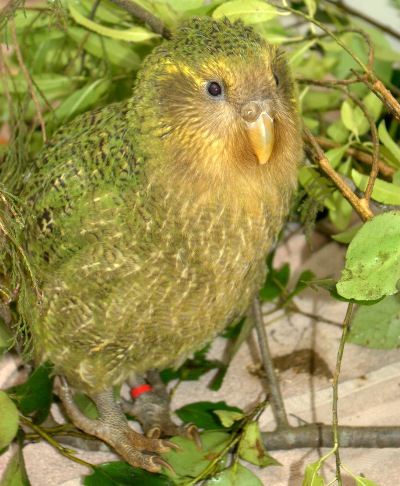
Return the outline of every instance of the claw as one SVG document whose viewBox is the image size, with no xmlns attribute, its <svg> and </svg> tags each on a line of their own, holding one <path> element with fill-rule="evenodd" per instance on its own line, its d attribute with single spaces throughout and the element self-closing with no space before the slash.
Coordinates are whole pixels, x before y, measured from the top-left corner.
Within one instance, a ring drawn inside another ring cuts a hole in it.
<svg viewBox="0 0 400 486">
<path fill-rule="evenodd" d="M 152 462 L 156 464 L 158 464 L 165 467 L 166 468 L 174 474 L 176 474 L 175 471 L 171 465 L 163 459 L 157 456 L 153 458 Z"/>
<path fill-rule="evenodd" d="M 187 431 L 188 437 L 192 439 L 195 443 L 198 450 L 200 453 L 202 450 L 202 445 L 200 435 L 196 426 L 192 424 L 191 423 L 188 427 L 187 425 Z"/>
<path fill-rule="evenodd" d="M 146 436 L 152 439 L 159 439 L 161 435 L 161 428 L 158 426 L 156 426 L 147 431 Z"/>
<path fill-rule="evenodd" d="M 178 445 L 170 441 L 166 440 L 162 440 L 163 445 L 165 445 L 170 448 L 179 452 L 183 452 L 182 448 Z"/>
</svg>

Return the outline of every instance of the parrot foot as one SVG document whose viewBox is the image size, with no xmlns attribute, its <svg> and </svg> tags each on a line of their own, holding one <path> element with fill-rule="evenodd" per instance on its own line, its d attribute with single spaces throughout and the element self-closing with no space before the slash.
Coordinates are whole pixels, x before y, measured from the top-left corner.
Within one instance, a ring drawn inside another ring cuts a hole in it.
<svg viewBox="0 0 400 486">
<path fill-rule="evenodd" d="M 62 385 L 59 390 L 59 396 L 66 410 L 76 427 L 106 442 L 131 465 L 153 472 L 159 472 L 162 466 L 174 472 L 172 468 L 167 462 L 156 455 L 168 452 L 171 448 L 180 451 L 180 447 L 170 441 L 147 437 L 140 434 L 131 429 L 120 407 L 115 401 L 112 389 L 90 395 L 96 405 L 99 415 L 99 419 L 90 419 L 83 414 L 75 403 L 70 389 L 66 381 L 62 378 Z"/>
<path fill-rule="evenodd" d="M 153 371 L 147 373 L 148 380 L 151 384 L 151 390 L 141 394 L 135 398 L 133 403 L 125 401 L 121 402 L 124 412 L 137 418 L 141 424 L 144 432 L 147 437 L 153 439 L 158 439 L 163 436 L 171 437 L 180 435 L 193 440 L 200 451 L 202 447 L 200 437 L 197 427 L 192 423 L 180 425 L 176 424 L 170 417 L 170 398 L 165 386 L 157 372 Z M 135 390 L 143 386 L 144 382 L 141 378 L 131 376 L 128 380 L 129 385 Z"/>
</svg>

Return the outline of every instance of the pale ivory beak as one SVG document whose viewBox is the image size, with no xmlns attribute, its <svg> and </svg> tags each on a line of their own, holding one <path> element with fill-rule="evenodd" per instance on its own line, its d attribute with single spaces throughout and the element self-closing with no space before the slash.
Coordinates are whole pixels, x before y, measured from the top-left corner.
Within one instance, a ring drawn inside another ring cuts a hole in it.
<svg viewBox="0 0 400 486">
<path fill-rule="evenodd" d="M 272 153 L 274 142 L 274 122 L 263 105 L 259 102 L 252 101 L 245 105 L 242 110 L 242 115 L 245 121 L 248 134 L 252 149 L 256 156 L 260 165 L 267 163 Z"/>
</svg>

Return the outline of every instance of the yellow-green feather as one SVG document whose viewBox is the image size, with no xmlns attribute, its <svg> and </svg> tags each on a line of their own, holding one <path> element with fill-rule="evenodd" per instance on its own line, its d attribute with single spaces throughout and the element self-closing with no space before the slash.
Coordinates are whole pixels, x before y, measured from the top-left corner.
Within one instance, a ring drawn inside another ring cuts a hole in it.
<svg viewBox="0 0 400 486">
<path fill-rule="evenodd" d="M 196 19 L 184 23 L 170 42 L 163 44 L 146 60 L 130 100 L 109 106 L 78 118 L 60 130 L 44 149 L 33 170 L 26 178 L 25 196 L 35 217 L 28 225 L 27 249 L 40 269 L 44 296 L 42 314 L 37 310 L 32 329 L 37 359 L 53 361 L 56 370 L 81 390 L 98 391 L 121 382 L 130 374 L 178 364 L 229 324 L 242 318 L 265 277 L 264 261 L 267 250 L 282 226 L 296 182 L 296 168 L 301 156 L 301 146 L 291 77 L 283 60 L 274 49 L 243 24 Z M 208 114 L 199 83 L 206 75 L 207 59 L 212 73 L 221 76 L 231 88 L 231 107 L 243 101 L 250 91 L 273 82 L 276 69 L 282 79 L 280 90 L 271 94 L 277 101 L 278 147 L 271 163 L 266 167 L 254 164 L 254 155 L 248 150 L 239 119 L 220 105 L 213 105 Z M 265 69 L 260 73 L 260 58 L 265 62 Z M 256 79 L 251 89 L 247 86 L 250 79 Z"/>
</svg>

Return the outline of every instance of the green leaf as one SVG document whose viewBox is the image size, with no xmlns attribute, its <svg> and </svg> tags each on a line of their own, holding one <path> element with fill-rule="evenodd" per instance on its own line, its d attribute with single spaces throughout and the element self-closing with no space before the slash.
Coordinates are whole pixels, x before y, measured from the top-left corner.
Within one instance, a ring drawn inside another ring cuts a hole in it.
<svg viewBox="0 0 400 486">
<path fill-rule="evenodd" d="M 371 198 L 382 203 L 387 204 L 400 205 L 400 188 L 393 184 L 376 178 L 374 185 Z M 353 181 L 360 190 L 365 191 L 368 183 L 369 177 L 364 175 L 353 169 L 351 173 Z"/>
<path fill-rule="evenodd" d="M 239 463 L 237 463 L 224 470 L 216 475 L 211 479 L 203 483 L 208 486 L 216 485 L 221 486 L 262 486 L 263 483 L 260 480 L 253 472 L 243 466 Z"/>
<path fill-rule="evenodd" d="M 374 305 L 384 299 L 384 295 L 378 299 L 374 300 L 364 300 L 348 299 L 340 295 L 337 290 L 335 281 L 332 279 L 321 279 L 319 280 L 305 281 L 304 283 L 311 288 L 315 290 L 317 286 L 318 287 L 328 291 L 333 298 L 340 301 L 345 302 L 361 305 L 369 306 Z"/>
<path fill-rule="evenodd" d="M 221 401 L 216 403 L 208 402 L 198 402 L 187 405 L 175 411 L 175 412 L 182 421 L 190 423 L 194 423 L 197 427 L 207 429 L 223 429 L 224 427 L 217 418 L 214 413 L 215 410 L 224 410 L 242 413 L 242 412 L 239 408 L 230 406 Z"/>
<path fill-rule="evenodd" d="M 73 78 L 52 73 L 48 74 L 44 73 L 39 75 L 32 76 L 35 85 L 37 85 L 40 90 L 45 93 L 48 100 L 51 100 L 64 95 L 71 90 L 71 84 L 78 78 Z M 9 85 L 10 91 L 12 93 L 18 93 L 23 94 L 27 92 L 28 88 L 26 80 L 21 73 L 13 78 L 13 83 Z M 0 82 L 0 94 L 4 94 L 4 84 Z"/>
<path fill-rule="evenodd" d="M 362 224 L 355 226 L 345 231 L 332 236 L 332 238 L 340 243 L 349 244 L 362 226 Z"/>
<path fill-rule="evenodd" d="M 325 92 L 313 90 L 308 90 L 304 97 L 302 99 L 302 106 L 304 111 L 315 111 L 320 112 L 330 110 L 337 105 L 339 109 L 341 101 L 341 94 L 337 92 Z M 326 69 L 322 69 L 320 62 L 319 64 L 315 58 L 314 60 L 314 66 L 322 70 L 323 71 L 319 77 L 318 73 L 314 74 L 308 73 L 308 76 L 304 73 L 307 77 L 311 76 L 315 78 L 320 78 L 326 73 Z M 305 70 L 308 68 L 309 71 L 309 65 L 303 69 Z M 308 55 L 310 52 L 308 48 L 307 53 Z M 304 58 L 304 52 L 302 57 Z"/>
<path fill-rule="evenodd" d="M 332 140 L 339 143 L 343 143 L 347 142 L 349 134 L 349 131 L 341 120 L 337 120 L 337 121 L 329 125 L 327 129 L 327 133 Z"/>
<path fill-rule="evenodd" d="M 9 397 L 6 392 L 0 390 L 0 408 L 1 412 L 0 419 L 0 451 L 6 447 L 12 442 L 16 435 L 18 430 L 19 419 L 18 410 L 13 401 Z"/>
<path fill-rule="evenodd" d="M 260 296 L 261 300 L 266 301 L 270 301 L 282 294 L 282 290 L 287 286 L 290 276 L 290 267 L 288 263 L 284 264 L 280 269 L 276 270 L 272 265 L 273 253 L 272 253 L 267 256 L 266 260 L 267 266 L 267 274 L 266 279 L 262 288 L 260 291 Z"/>
<path fill-rule="evenodd" d="M 215 410 L 214 412 L 219 418 L 222 424 L 225 428 L 228 428 L 232 426 L 235 422 L 240 420 L 247 416 L 245 414 L 234 411 L 224 410 Z"/>
<path fill-rule="evenodd" d="M 204 4 L 203 0 L 170 0 L 166 3 L 168 3 L 172 6 L 175 11 L 182 11 L 186 12 L 186 11 L 195 9 L 199 8 Z"/>
<path fill-rule="evenodd" d="M 383 213 L 366 222 L 356 235 L 350 244 L 346 256 L 346 266 L 342 273 L 342 277 L 337 284 L 337 290 L 340 295 L 348 299 L 367 300 L 378 299 L 384 295 L 391 295 L 398 291 L 396 286 L 400 275 L 400 211 Z"/>
<path fill-rule="evenodd" d="M 220 431 L 206 431 L 201 434 L 202 449 L 199 451 L 194 441 L 183 437 L 175 437 L 170 440 L 180 446 L 183 452 L 172 450 L 162 456 L 174 469 L 177 475 L 174 475 L 166 469 L 164 473 L 173 479 L 177 476 L 182 476 L 195 477 L 208 467 L 211 461 L 222 451 L 227 447 L 231 435 Z M 185 484 L 189 484 L 188 480 Z"/>
<path fill-rule="evenodd" d="M 341 109 L 341 119 L 343 123 L 348 130 L 352 132 L 358 137 L 359 133 L 359 129 L 360 119 L 359 114 L 355 110 L 348 100 L 343 102 Z"/>
<path fill-rule="evenodd" d="M 309 16 L 313 18 L 317 10 L 317 5 L 315 0 L 305 0 L 305 3 L 307 7 Z"/>
<path fill-rule="evenodd" d="M 303 116 L 303 120 L 306 125 L 313 133 L 317 134 L 319 130 L 319 122 L 313 118 L 307 117 L 308 116 Z"/>
<path fill-rule="evenodd" d="M 325 156 L 329 159 L 330 162 L 332 167 L 336 169 L 339 165 L 349 145 L 347 144 L 346 144 L 339 147 L 336 147 L 325 152 Z"/>
<path fill-rule="evenodd" d="M 400 347 L 400 297 L 399 294 L 387 297 L 382 301 L 371 307 L 360 307 L 355 314 L 353 319 L 348 341 L 357 344 L 370 348 L 385 349 L 396 349 Z"/>
<path fill-rule="evenodd" d="M 294 290 L 286 297 L 285 302 L 288 302 L 301 292 L 308 286 L 305 282 L 315 277 L 315 275 L 312 271 L 308 270 L 304 270 L 301 274 L 297 280 Z"/>
<path fill-rule="evenodd" d="M 71 120 L 73 118 L 78 114 L 82 113 L 94 105 L 99 98 L 107 92 L 110 86 L 110 79 L 99 79 L 77 90 L 68 97 L 63 102 L 56 110 L 57 118 L 64 123 Z"/>
<path fill-rule="evenodd" d="M 391 152 L 397 162 L 396 167 L 400 169 L 400 148 L 396 142 L 392 139 L 388 132 L 386 128 L 385 122 L 386 121 L 382 120 L 378 128 L 378 132 L 380 140 L 385 147 Z"/>
<path fill-rule="evenodd" d="M 127 41 L 140 42 L 146 41 L 153 38 L 159 37 L 159 35 L 143 27 L 135 26 L 124 30 L 120 30 L 106 27 L 91 20 L 80 13 L 77 7 L 79 6 L 79 2 L 72 0 L 68 0 L 67 4 L 72 17 L 78 24 L 83 26 L 86 28 L 103 36 Z"/>
<path fill-rule="evenodd" d="M 142 469 L 133 467 L 125 462 L 114 462 L 110 463 L 105 463 L 98 466 L 92 466 L 93 470 L 93 474 L 84 478 L 84 486 L 129 486 L 133 484 L 147 484 L 153 486 L 171 486 L 175 484 L 170 478 L 162 474 L 151 473 Z"/>
<path fill-rule="evenodd" d="M 351 103 L 346 100 L 342 106 L 341 115 L 344 125 L 357 136 L 365 135 L 370 129 L 368 121 L 360 107 Z M 375 122 L 379 117 L 383 108 L 382 102 L 376 97 L 374 93 L 369 92 L 362 100 L 373 119 Z"/>
<path fill-rule="evenodd" d="M 129 14 L 124 10 L 114 5 L 110 2 L 101 2 L 95 11 L 95 16 L 96 20 L 100 20 L 107 23 L 112 24 L 118 24 L 123 22 L 129 20 Z M 79 4 L 85 11 L 89 16 L 93 8 L 93 4 L 92 0 L 79 0 Z"/>
<path fill-rule="evenodd" d="M 226 327 L 223 331 L 220 336 L 226 339 L 232 339 L 237 338 L 240 334 L 245 323 L 246 319 L 247 318 L 242 318 L 240 321 L 233 325 L 230 325 Z"/>
<path fill-rule="evenodd" d="M 313 198 L 318 201 L 323 201 L 327 208 L 334 210 L 335 208 L 334 204 L 329 200 L 328 196 L 332 194 L 333 190 L 331 182 L 326 178 L 320 175 L 316 170 L 309 166 L 305 166 L 300 169 L 298 175 L 299 180 L 301 185 L 305 188 L 308 194 Z"/>
<path fill-rule="evenodd" d="M 386 67 L 386 70 L 382 69 L 384 72 L 384 76 L 380 77 L 387 81 L 391 79 L 393 68 L 391 64 L 394 62 L 399 63 L 399 54 L 398 49 L 394 49 L 383 30 L 375 28 L 366 24 L 365 22 L 360 22 L 353 18 L 352 20 L 354 24 L 368 33 L 371 37 L 374 44 L 375 54 L 375 59 Z M 374 71 L 379 75 L 377 68 L 381 68 L 374 63 Z M 381 61 L 390 61 L 384 63 Z"/>
<path fill-rule="evenodd" d="M 87 35 L 87 30 L 75 26 L 68 27 L 67 35 L 79 45 L 84 41 L 85 37 L 87 37 L 83 47 L 88 52 L 95 57 L 103 59 L 105 56 L 110 63 L 124 70 L 131 71 L 138 70 L 141 64 L 141 60 L 137 53 L 135 52 L 123 42 L 111 39 L 107 39 L 105 40 L 98 35 L 94 34 Z"/>
<path fill-rule="evenodd" d="M 78 392 L 74 394 L 74 400 L 80 409 L 88 418 L 93 419 L 97 419 L 98 417 L 98 412 L 96 407 L 94 403 L 90 398 L 85 395 L 81 393 Z"/>
<path fill-rule="evenodd" d="M 334 193 L 327 198 L 324 202 L 327 207 L 329 206 L 329 217 L 335 227 L 339 230 L 344 230 L 350 223 L 353 210 L 352 206 L 350 204 L 343 196 L 339 191 L 335 191 Z"/>
<path fill-rule="evenodd" d="M 357 137 L 366 134 L 370 129 L 370 125 L 361 108 L 347 100 L 342 104 L 341 113 L 341 118 L 346 128 L 354 133 Z M 383 106 L 382 102 L 376 97 L 374 93 L 369 92 L 362 100 L 374 121 L 376 121 L 382 112 Z"/>
<path fill-rule="evenodd" d="M 196 381 L 203 375 L 209 371 L 215 369 L 225 370 L 226 365 L 217 360 L 208 360 L 206 355 L 211 345 L 207 345 L 201 350 L 196 352 L 193 357 L 185 361 L 181 367 L 176 370 L 168 368 L 160 372 L 160 376 L 165 384 L 174 379 L 178 379 L 182 381 Z"/>
<path fill-rule="evenodd" d="M 227 358 L 226 359 L 224 364 L 221 363 L 221 367 L 215 375 L 209 387 L 212 390 L 217 391 L 221 388 L 225 375 L 232 360 L 241 346 L 247 339 L 254 325 L 253 320 L 246 318 L 244 318 L 234 327 L 235 331 L 239 330 L 239 333 L 236 338 Z M 230 334 L 230 338 L 234 337 L 232 332 Z M 223 333 L 223 337 L 227 337 L 225 333 Z"/>
<path fill-rule="evenodd" d="M 162 21 L 168 27 L 173 29 L 177 22 L 177 18 L 175 5 L 174 0 L 163 1 L 157 0 L 158 1 L 150 0 L 136 0 L 142 7 L 151 12 Z"/>
<path fill-rule="evenodd" d="M 22 448 L 20 446 L 12 458 L 3 474 L 3 476 L 0 480 L 0 486 L 31 486 L 26 472 L 23 454 L 22 452 Z"/>
<path fill-rule="evenodd" d="M 321 463 L 322 462 L 318 461 L 312 464 L 311 464 L 306 467 L 305 475 L 303 481 L 302 486 L 324 486 L 324 481 L 323 479 L 318 473 L 321 467 Z"/>
<path fill-rule="evenodd" d="M 241 458 L 251 463 L 261 467 L 274 466 L 282 465 L 270 456 L 264 447 L 258 422 L 252 422 L 247 427 L 244 436 L 241 440 L 239 446 L 238 453 Z"/>
<path fill-rule="evenodd" d="M 376 122 L 379 118 L 382 112 L 383 108 L 383 104 L 379 98 L 372 92 L 369 92 L 363 99 L 363 101 L 366 106 L 369 113 L 373 118 L 374 121 Z M 364 118 L 367 123 L 368 123 L 366 119 Z M 368 130 L 369 128 L 369 123 L 368 125 Z"/>
<path fill-rule="evenodd" d="M 21 412 L 26 416 L 32 415 L 33 421 L 38 424 L 42 423 L 47 418 L 52 401 L 52 393 L 54 377 L 51 377 L 51 366 L 44 364 L 40 366 L 31 374 L 26 383 L 10 389 L 9 392 L 15 394 L 20 406 Z"/>
<path fill-rule="evenodd" d="M 361 108 L 353 104 L 347 100 L 343 102 L 341 109 L 341 118 L 346 128 L 354 133 L 358 137 L 364 135 L 370 130 L 370 126 Z M 382 104 L 373 93 L 370 93 L 364 100 L 368 110 L 375 120 L 378 117 L 382 109 Z"/>
<path fill-rule="evenodd" d="M 255 24 L 267 21 L 272 19 L 279 15 L 278 11 L 272 6 L 258 0 L 232 0 L 221 5 L 215 9 L 212 15 L 214 19 L 222 19 L 226 17 L 232 20 L 240 19 L 247 24 Z"/>
<path fill-rule="evenodd" d="M 4 321 L 0 318 L 0 354 L 3 349 L 8 349 L 12 344 L 13 336 Z"/>
<path fill-rule="evenodd" d="M 355 478 L 356 484 L 358 486 L 379 486 L 378 484 L 371 480 L 358 476 L 353 476 L 354 480 Z"/>
</svg>

